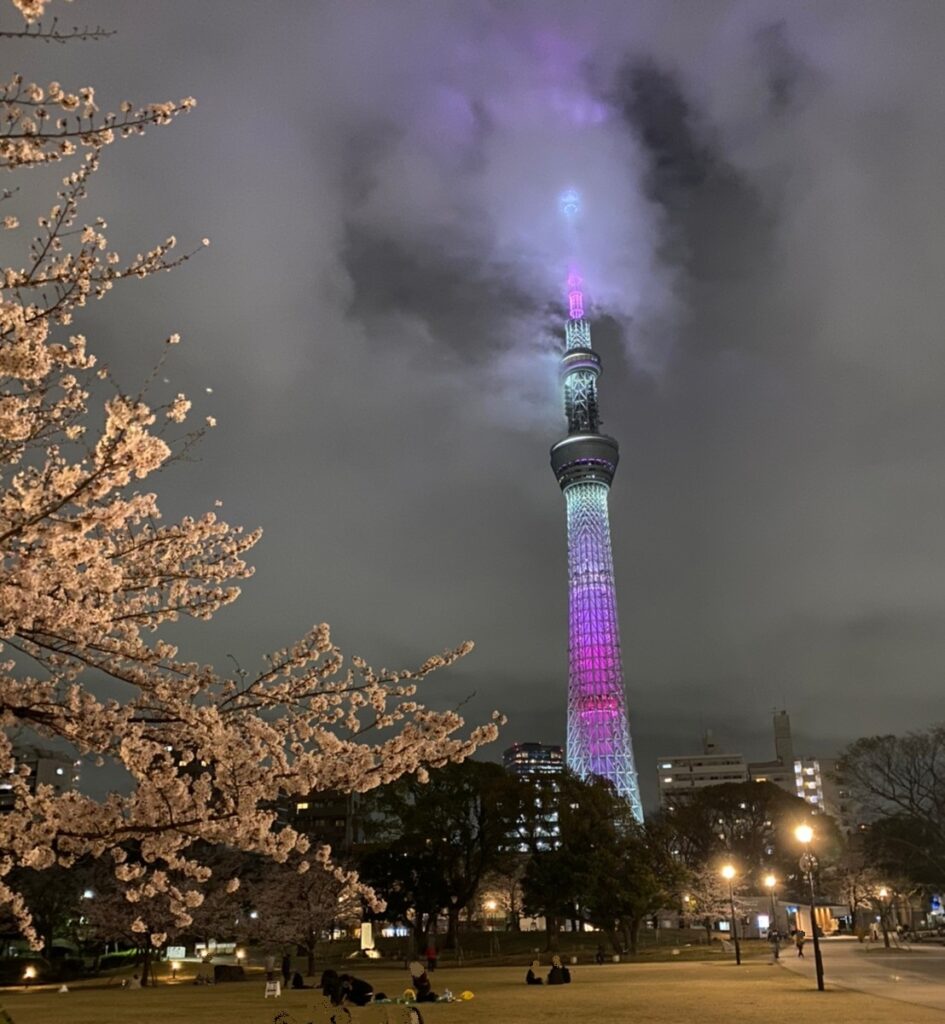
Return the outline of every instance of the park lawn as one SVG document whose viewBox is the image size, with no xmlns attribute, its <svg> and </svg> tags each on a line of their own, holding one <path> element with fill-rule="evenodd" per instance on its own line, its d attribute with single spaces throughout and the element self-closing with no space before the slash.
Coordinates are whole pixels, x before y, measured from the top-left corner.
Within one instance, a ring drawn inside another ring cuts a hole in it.
<svg viewBox="0 0 945 1024">
<path fill-rule="evenodd" d="M 473 991 L 476 997 L 468 1002 L 422 1006 L 426 1024 L 629 1024 L 732 1024 L 768 1024 L 776 1020 L 816 1019 L 861 1024 L 887 1024 L 891 1019 L 908 1020 L 910 1024 L 944 1024 L 945 1013 L 843 990 L 816 992 L 806 980 L 776 966 L 758 962 L 742 964 L 680 962 L 676 963 L 588 966 L 575 967 L 573 984 L 562 987 L 525 987 L 521 968 L 473 968 L 438 970 L 433 977 L 436 990 Z M 263 998 L 263 984 L 255 980 L 207 988 L 187 985 L 169 985 L 146 990 L 76 989 L 64 995 L 53 990 L 1 993 L 0 1002 L 15 1024 L 258 1024 L 271 1024 L 277 1011 L 287 1011 L 300 1024 L 310 1020 L 311 992 L 287 992 L 279 1001 Z M 403 989 L 404 972 L 396 968 L 365 966 L 358 971 L 379 989 L 394 995 Z"/>
</svg>

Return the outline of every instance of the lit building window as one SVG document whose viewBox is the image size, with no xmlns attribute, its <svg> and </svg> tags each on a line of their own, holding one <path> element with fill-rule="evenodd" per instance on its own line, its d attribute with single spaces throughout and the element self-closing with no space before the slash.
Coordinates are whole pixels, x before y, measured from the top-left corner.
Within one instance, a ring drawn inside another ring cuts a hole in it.
<svg viewBox="0 0 945 1024">
<path fill-rule="evenodd" d="M 309 802 L 301 802 L 296 804 L 296 811 L 309 810 Z"/>
</svg>

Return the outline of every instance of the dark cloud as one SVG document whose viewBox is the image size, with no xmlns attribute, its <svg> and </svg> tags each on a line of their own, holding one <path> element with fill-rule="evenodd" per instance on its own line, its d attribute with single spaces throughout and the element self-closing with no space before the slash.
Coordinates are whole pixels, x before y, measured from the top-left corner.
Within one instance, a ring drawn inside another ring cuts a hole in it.
<svg viewBox="0 0 945 1024">
<path fill-rule="evenodd" d="M 122 380 L 136 384 L 172 330 L 184 335 L 165 387 L 189 392 L 221 422 L 195 463 L 178 466 L 160 480 L 166 512 L 199 511 L 219 496 L 229 517 L 267 530 L 243 599 L 208 628 L 181 627 L 197 657 L 221 660 L 231 651 L 247 666 L 318 619 L 330 620 L 344 646 L 393 665 L 471 636 L 478 650 L 432 693 L 443 704 L 464 700 L 473 719 L 498 706 L 511 714 L 506 739 L 563 740 L 566 675 L 565 512 L 546 457 L 562 430 L 555 362 L 566 247 L 554 198 L 568 185 L 583 192 L 582 260 L 603 359 L 602 414 L 623 453 L 611 504 L 625 662 L 638 758 L 650 796 L 656 755 L 690 750 L 706 726 L 750 756 L 765 756 L 770 708 L 787 704 L 803 750 L 825 753 L 858 734 L 918 727 L 936 715 L 945 632 L 943 324 L 942 73 L 939 49 L 945 10 L 925 3 L 614 2 L 318 4 L 164 0 L 134 5 L 78 0 L 70 16 L 117 27 L 118 37 L 89 47 L 9 49 L 7 63 L 74 85 L 96 83 L 101 105 L 195 94 L 201 106 L 178 125 L 114 147 L 90 199 L 122 249 L 133 252 L 170 233 L 215 244 L 183 272 L 119 291 L 80 325 Z"/>
<path fill-rule="evenodd" d="M 769 104 L 772 114 L 787 112 L 799 101 L 805 82 L 810 77 L 810 69 L 792 43 L 789 30 L 783 19 L 759 28 L 756 36 L 761 62 L 764 67 Z"/>
<path fill-rule="evenodd" d="M 432 242 L 405 244 L 394 237 L 349 225 L 341 260 L 353 286 L 348 314 L 375 329 L 368 332 L 382 344 L 386 317 L 400 317 L 415 321 L 436 345 L 430 353 L 435 362 L 443 359 L 445 350 L 453 349 L 459 357 L 475 362 L 489 361 L 510 345 L 509 338 L 494 330 L 496 322 L 537 317 L 539 304 L 533 291 L 526 291 L 509 266 L 496 265 L 487 259 L 489 235 L 472 236 L 468 231 L 449 231 Z M 549 303 L 544 314 L 550 326 L 554 314 Z"/>
</svg>

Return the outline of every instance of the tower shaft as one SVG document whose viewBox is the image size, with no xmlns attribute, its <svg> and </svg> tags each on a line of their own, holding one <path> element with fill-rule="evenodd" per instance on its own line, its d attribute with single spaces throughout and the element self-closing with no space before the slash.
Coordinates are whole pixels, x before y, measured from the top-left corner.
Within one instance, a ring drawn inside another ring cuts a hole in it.
<svg viewBox="0 0 945 1024">
<path fill-rule="evenodd" d="M 567 738 L 567 765 L 581 777 L 596 775 L 607 778 L 630 803 L 637 819 L 642 821 L 642 809 L 630 735 L 623 678 L 608 506 L 609 489 L 620 457 L 617 441 L 600 432 L 597 387 L 602 365 L 591 345 L 590 325 L 585 318 L 579 278 L 573 271 L 568 280 L 569 318 L 566 329 L 567 345 L 560 364 L 569 434 L 551 449 L 551 465 L 564 493 L 567 515 L 569 586 L 569 672 Z"/>
</svg>

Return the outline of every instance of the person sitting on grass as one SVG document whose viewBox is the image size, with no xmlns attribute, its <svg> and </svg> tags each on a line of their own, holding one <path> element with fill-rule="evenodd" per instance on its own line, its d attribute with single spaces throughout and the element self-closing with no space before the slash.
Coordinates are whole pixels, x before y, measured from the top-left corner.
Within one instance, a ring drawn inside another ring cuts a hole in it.
<svg viewBox="0 0 945 1024">
<path fill-rule="evenodd" d="M 319 986 L 324 996 L 330 999 L 333 1005 L 341 1005 L 344 995 L 341 979 L 335 970 L 325 969 L 322 974 Z"/>
<path fill-rule="evenodd" d="M 408 968 L 411 975 L 411 986 L 416 994 L 416 1002 L 435 1002 L 438 996 L 432 990 L 432 986 L 423 964 L 417 960 L 411 961 Z"/>
<path fill-rule="evenodd" d="M 526 975 L 525 981 L 527 985 L 543 985 L 543 979 L 537 974 L 540 967 L 539 961 L 535 959 L 532 963 Z"/>
<path fill-rule="evenodd" d="M 340 981 L 344 999 L 358 1006 L 364 1006 L 376 999 L 387 999 L 384 993 L 375 994 L 373 986 L 367 981 L 348 974 L 341 974 Z"/>
<path fill-rule="evenodd" d="M 571 977 L 568 968 L 563 965 L 559 956 L 555 955 L 552 959 L 552 966 L 548 976 L 547 983 L 551 985 L 567 984 L 571 982 Z"/>
<path fill-rule="evenodd" d="M 375 1000 L 386 1000 L 387 996 L 383 993 L 375 993 L 373 987 L 370 983 L 349 974 L 338 975 L 336 971 L 327 968 L 322 975 L 319 987 L 324 995 L 330 999 L 333 1005 L 338 1006 L 349 1003 L 359 1006 L 363 1006 Z"/>
</svg>

